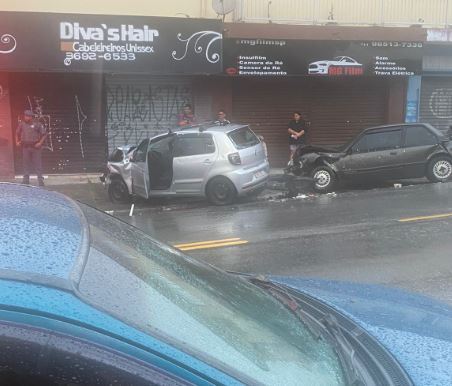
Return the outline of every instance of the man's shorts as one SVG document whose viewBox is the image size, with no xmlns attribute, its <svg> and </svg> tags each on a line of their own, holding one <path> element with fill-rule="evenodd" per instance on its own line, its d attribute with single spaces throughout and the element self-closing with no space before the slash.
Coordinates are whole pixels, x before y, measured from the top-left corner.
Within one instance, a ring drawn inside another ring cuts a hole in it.
<svg viewBox="0 0 452 386">
<path fill-rule="evenodd" d="M 291 152 L 295 152 L 299 145 L 294 144 L 291 144 L 290 143 L 289 148 Z"/>
</svg>

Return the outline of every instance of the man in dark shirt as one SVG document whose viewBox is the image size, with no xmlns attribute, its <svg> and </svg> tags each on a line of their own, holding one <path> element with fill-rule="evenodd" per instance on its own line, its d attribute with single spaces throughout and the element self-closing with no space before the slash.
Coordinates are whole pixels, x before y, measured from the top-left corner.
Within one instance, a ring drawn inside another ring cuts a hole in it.
<svg viewBox="0 0 452 386">
<path fill-rule="evenodd" d="M 306 136 L 307 130 L 305 121 L 302 117 L 301 113 L 297 111 L 293 113 L 293 119 L 289 122 L 288 126 L 289 142 L 290 155 L 290 159 L 292 159 L 293 155 L 298 147 L 299 146 L 306 143 Z"/>
<path fill-rule="evenodd" d="M 20 122 L 16 131 L 16 145 L 22 147 L 23 173 L 23 184 L 29 184 L 30 173 L 34 170 L 38 178 L 38 182 L 39 186 L 44 186 L 44 181 L 42 173 L 42 163 L 41 156 L 42 146 L 47 136 L 45 128 L 41 123 L 34 119 L 34 113 L 27 109 L 24 113 L 24 119 Z"/>
<path fill-rule="evenodd" d="M 230 122 L 227 118 L 226 116 L 226 112 L 224 110 L 220 109 L 217 114 L 217 120 L 213 123 L 222 126 L 229 124 L 230 124 Z"/>
</svg>

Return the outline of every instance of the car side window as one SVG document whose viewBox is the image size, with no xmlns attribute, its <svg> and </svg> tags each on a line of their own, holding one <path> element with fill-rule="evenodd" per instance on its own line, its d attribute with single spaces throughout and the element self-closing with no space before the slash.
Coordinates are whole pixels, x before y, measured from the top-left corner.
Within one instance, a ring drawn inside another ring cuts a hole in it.
<svg viewBox="0 0 452 386">
<path fill-rule="evenodd" d="M 367 141 L 369 151 L 381 151 L 395 149 L 401 147 L 402 134 L 402 130 L 400 128 L 399 130 L 387 131 L 385 132 L 369 134 L 369 137 Z"/>
<path fill-rule="evenodd" d="M 367 137 L 365 134 L 361 139 L 352 146 L 352 153 L 361 153 L 366 152 L 368 151 L 367 142 Z"/>
<path fill-rule="evenodd" d="M 172 149 L 172 144 L 174 140 L 174 136 L 168 136 L 160 139 L 158 141 L 152 142 L 149 144 L 148 151 L 153 152 L 157 152 L 161 154 L 170 154 Z"/>
<path fill-rule="evenodd" d="M 389 150 L 399 148 L 401 147 L 402 132 L 401 128 L 397 130 L 387 131 L 383 132 L 369 133 L 364 136 L 353 148 L 355 153 L 355 147 L 357 152 L 361 153 L 364 152 L 369 152 Z"/>
<path fill-rule="evenodd" d="M 426 128 L 422 126 L 414 126 L 406 128 L 405 141 L 405 147 L 427 146 L 432 145 L 437 145 L 438 141 L 437 137 Z"/>
<path fill-rule="evenodd" d="M 215 152 L 215 145 L 212 136 L 209 134 L 186 134 L 178 136 L 174 149 L 174 157 L 180 157 L 205 154 L 210 154 Z"/>
<path fill-rule="evenodd" d="M 149 142 L 149 139 L 145 139 L 140 143 L 135 152 L 133 159 L 134 162 L 145 162 L 146 160 L 147 151 Z"/>
</svg>

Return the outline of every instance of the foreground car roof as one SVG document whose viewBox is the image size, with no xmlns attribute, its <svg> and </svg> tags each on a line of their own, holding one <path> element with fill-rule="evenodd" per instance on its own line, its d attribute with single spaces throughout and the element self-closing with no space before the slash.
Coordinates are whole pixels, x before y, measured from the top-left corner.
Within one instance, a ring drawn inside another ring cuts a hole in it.
<svg viewBox="0 0 452 386">
<path fill-rule="evenodd" d="M 88 237 L 84 219 L 76 204 L 60 194 L 33 187 L 25 187 L 20 185 L 1 183 L 0 196 L 0 249 L 0 277 L 27 281 L 36 283 L 51 284 L 64 288 L 71 288 L 71 280 L 78 280 L 77 275 L 80 273 L 84 257 L 88 250 Z"/>
<path fill-rule="evenodd" d="M 333 307 L 349 317 L 374 336 L 394 355 L 413 380 L 415 385 L 430 386 L 441 386 L 451 384 L 452 371 L 452 307 L 446 304 L 420 295 L 378 285 L 372 285 L 313 279 L 307 279 L 292 277 L 275 277 L 272 280 L 311 295 Z"/>
</svg>

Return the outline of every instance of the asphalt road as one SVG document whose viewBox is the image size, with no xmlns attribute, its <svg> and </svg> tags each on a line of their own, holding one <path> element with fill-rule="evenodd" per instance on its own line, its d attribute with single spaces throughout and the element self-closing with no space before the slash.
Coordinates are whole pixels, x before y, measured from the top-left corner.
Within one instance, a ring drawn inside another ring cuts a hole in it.
<svg viewBox="0 0 452 386">
<path fill-rule="evenodd" d="M 305 195 L 292 199 L 279 198 L 227 207 L 204 206 L 185 209 L 164 208 L 159 211 L 137 210 L 131 218 L 125 210 L 114 214 L 171 245 L 176 245 L 190 255 L 227 270 L 256 273 L 292 275 L 372 283 L 381 283 L 423 293 L 452 304 L 452 183 L 440 184 L 423 184 L 399 188 L 380 188 L 368 190 L 356 190 L 327 195 Z"/>
</svg>

